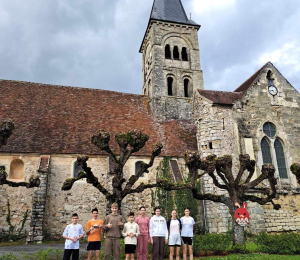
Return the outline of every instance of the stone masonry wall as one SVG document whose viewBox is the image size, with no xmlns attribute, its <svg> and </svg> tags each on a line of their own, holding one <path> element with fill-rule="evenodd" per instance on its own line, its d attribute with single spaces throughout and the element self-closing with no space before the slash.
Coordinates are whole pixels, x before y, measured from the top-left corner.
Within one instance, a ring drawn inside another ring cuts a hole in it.
<svg viewBox="0 0 300 260">
<path fill-rule="evenodd" d="M 197 134 L 198 150 L 200 151 L 203 158 L 211 154 L 215 154 L 218 156 L 227 155 L 225 154 L 233 155 L 233 170 L 237 167 L 237 157 L 234 155 L 238 154 L 237 150 L 236 135 L 234 125 L 234 121 L 232 115 L 232 111 L 230 107 L 213 106 L 213 104 L 207 100 L 200 97 L 198 93 L 196 95 L 194 109 L 195 119 L 197 126 Z M 210 233 L 219 233 L 227 231 L 231 224 L 230 214 L 226 205 L 209 201 L 205 201 L 207 227 Z M 219 194 L 223 194 L 227 192 L 216 187 L 210 177 L 205 175 L 202 179 L 203 192 L 206 193 Z"/>
<path fill-rule="evenodd" d="M 264 123 L 269 122 L 273 123 L 276 128 L 276 134 L 274 138 L 269 138 L 273 163 L 276 169 L 275 175 L 278 180 L 278 191 L 280 195 L 279 199 L 274 201 L 282 206 L 281 210 L 275 212 L 270 204 L 263 207 L 265 213 L 264 218 L 268 232 L 294 231 L 299 229 L 299 217 L 300 201 L 298 184 L 294 176 L 289 169 L 291 164 L 300 161 L 300 95 L 270 62 L 265 67 L 256 81 L 247 91 L 241 101 L 236 103 L 233 108 L 240 132 L 240 137 L 241 151 L 245 153 L 245 148 L 243 140 L 245 138 L 252 139 L 254 154 L 257 165 L 257 175 L 259 175 L 261 167 L 263 163 L 260 142 L 265 136 L 263 129 Z M 288 179 L 280 179 L 277 166 L 275 150 L 273 149 L 275 138 L 277 138 L 282 142 L 284 150 L 288 175 Z M 268 82 L 266 77 L 269 70 L 273 73 L 275 87 L 278 89 L 278 95 L 272 96 L 268 91 Z"/>
<path fill-rule="evenodd" d="M 9 187 L 8 185 L 0 186 L 0 225 L 1 229 L 8 230 L 8 225 L 6 221 L 7 212 L 7 199 L 10 203 L 11 217 L 11 221 L 12 225 L 16 225 L 15 230 L 19 230 L 21 226 L 21 222 L 24 214 L 27 209 L 29 210 L 29 215 L 25 225 L 24 231 L 29 231 L 31 214 L 34 189 L 28 189 L 24 187 Z M 31 175 L 36 176 L 40 158 L 39 156 L 29 156 L 23 155 L 19 156 L 5 155 L 0 155 L 0 165 L 5 166 L 7 172 L 9 175 L 10 165 L 11 161 L 15 159 L 21 159 L 24 163 L 24 180 L 28 182 Z"/>
</svg>

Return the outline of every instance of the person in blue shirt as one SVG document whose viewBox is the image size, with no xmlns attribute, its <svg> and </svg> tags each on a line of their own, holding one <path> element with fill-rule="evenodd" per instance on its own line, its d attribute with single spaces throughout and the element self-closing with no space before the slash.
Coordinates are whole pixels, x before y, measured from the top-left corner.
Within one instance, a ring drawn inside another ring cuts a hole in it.
<svg viewBox="0 0 300 260">
<path fill-rule="evenodd" d="M 189 259 L 192 260 L 193 258 L 193 226 L 195 223 L 194 219 L 189 215 L 191 213 L 190 212 L 189 208 L 185 208 L 184 212 L 185 214 L 185 216 L 180 219 L 182 226 L 182 228 L 181 235 L 183 243 L 183 260 L 187 260 L 187 247 L 188 245 L 189 253 Z"/>
<path fill-rule="evenodd" d="M 70 260 L 70 259 L 72 255 L 72 260 L 78 260 L 79 258 L 79 241 L 84 235 L 83 229 L 82 225 L 78 224 L 78 215 L 79 214 L 76 213 L 72 214 L 72 224 L 69 224 L 65 229 L 63 233 L 63 238 L 66 239 L 65 244 L 65 248 L 64 253 L 63 260 Z"/>
</svg>

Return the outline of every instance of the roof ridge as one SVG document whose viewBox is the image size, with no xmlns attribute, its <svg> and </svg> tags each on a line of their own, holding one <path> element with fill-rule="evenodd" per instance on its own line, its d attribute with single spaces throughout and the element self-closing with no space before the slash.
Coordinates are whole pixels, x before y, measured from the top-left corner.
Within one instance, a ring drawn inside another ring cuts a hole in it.
<svg viewBox="0 0 300 260">
<path fill-rule="evenodd" d="M 127 95 L 132 96 L 137 96 L 146 97 L 146 96 L 142 94 L 138 94 L 123 92 L 116 91 L 103 89 L 95 88 L 82 87 L 74 86 L 62 85 L 47 83 L 43 83 L 27 81 L 18 80 L 0 79 L 0 82 L 5 81 L 19 83 L 30 84 L 34 84 L 39 85 L 50 86 L 60 88 L 80 89 L 86 90 L 99 91 L 115 93 Z"/>
</svg>

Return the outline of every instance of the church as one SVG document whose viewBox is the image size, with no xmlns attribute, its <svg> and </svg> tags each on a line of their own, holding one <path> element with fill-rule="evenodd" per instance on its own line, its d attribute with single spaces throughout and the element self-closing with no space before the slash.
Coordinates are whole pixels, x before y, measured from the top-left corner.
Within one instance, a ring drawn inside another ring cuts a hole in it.
<svg viewBox="0 0 300 260">
<path fill-rule="evenodd" d="M 76 211 L 83 223 L 90 218 L 90 212 L 93 207 L 105 208 L 105 197 L 84 181 L 77 181 L 69 192 L 60 190 L 64 181 L 77 175 L 79 170 L 75 163 L 78 154 L 84 154 L 90 156 L 89 165 L 103 185 L 109 186 L 110 180 L 109 172 L 110 162 L 107 155 L 91 144 L 90 137 L 100 129 L 104 129 L 112 134 L 137 129 L 149 135 L 149 140 L 144 148 L 129 159 L 124 169 L 125 178 L 135 174 L 141 162 L 149 162 L 153 145 L 158 141 L 162 142 L 163 149 L 149 173 L 140 178 L 140 182 L 155 182 L 157 166 L 167 155 L 170 159 L 170 168 L 175 180 L 178 175 L 184 175 L 188 172 L 183 159 L 185 151 L 199 151 L 202 157 L 212 154 L 219 156 L 229 154 L 233 156 L 234 167 L 237 167 L 239 154 L 249 154 L 257 163 L 255 175 L 259 176 L 261 167 L 265 163 L 272 163 L 276 169 L 277 186 L 279 197 L 275 201 L 281 205 L 281 209 L 275 212 L 270 205 L 261 206 L 255 203 L 249 203 L 250 222 L 249 229 L 252 233 L 265 232 L 300 231 L 300 189 L 289 168 L 292 163 L 300 162 L 300 95 L 271 62 L 263 65 L 260 69 L 247 79 L 232 92 L 205 90 L 203 80 L 203 73 L 201 69 L 198 36 L 200 25 L 188 18 L 180 0 L 154 0 L 148 25 L 139 51 L 142 57 L 142 68 L 143 78 L 141 95 L 122 93 L 98 89 L 93 89 L 43 84 L 10 80 L 0 80 L 0 121 L 10 117 L 14 122 L 16 127 L 7 144 L 0 149 L 0 165 L 5 166 L 9 179 L 16 182 L 27 181 L 31 175 L 39 176 L 41 181 L 40 187 L 34 189 L 14 188 L 5 185 L 0 187 L 0 227 L 6 227 L 7 199 L 9 199 L 12 216 L 12 222 L 18 225 L 27 209 L 30 209 L 30 218 L 27 223 L 28 241 L 42 241 L 46 233 L 55 238 L 59 238 L 72 213 Z M 204 200 L 199 209 L 205 229 L 212 233 L 227 231 L 229 214 L 226 206 Z M 142 193 L 129 195 L 122 201 L 122 212 L 126 214 L 130 210 L 136 211 L 140 205 L 146 206 L 150 215 L 151 201 L 151 191 L 147 190 Z M 209 176 L 203 176 L 202 187 L 204 193 L 219 193 Z M 105 211 L 99 213 L 102 220 L 105 216 Z M 117 144 L 112 141 L 112 147 L 116 150 Z"/>
</svg>

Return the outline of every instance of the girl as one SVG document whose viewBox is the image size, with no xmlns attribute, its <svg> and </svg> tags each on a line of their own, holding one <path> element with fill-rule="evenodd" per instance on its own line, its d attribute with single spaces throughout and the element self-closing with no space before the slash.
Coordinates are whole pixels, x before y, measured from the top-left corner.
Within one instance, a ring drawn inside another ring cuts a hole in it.
<svg viewBox="0 0 300 260">
<path fill-rule="evenodd" d="M 173 258 L 175 247 L 176 249 L 176 260 L 179 260 L 180 258 L 180 254 L 181 238 L 180 234 L 182 229 L 181 221 L 178 219 L 177 218 L 177 212 L 174 208 L 171 213 L 171 219 L 168 220 L 167 225 L 169 233 L 169 244 L 170 252 L 169 259 L 172 260 L 173 260 Z"/>
<path fill-rule="evenodd" d="M 192 260 L 193 260 L 193 226 L 195 223 L 194 219 L 193 218 L 189 216 L 190 212 L 189 208 L 185 208 L 184 212 L 185 214 L 185 216 L 180 219 L 182 226 L 182 230 L 181 234 L 183 243 L 183 260 L 187 260 L 187 246 L 188 244 L 189 252 L 189 259 Z"/>
<path fill-rule="evenodd" d="M 139 226 L 140 231 L 140 235 L 137 238 L 137 260 L 147 260 L 148 250 L 149 230 L 149 224 L 150 220 L 146 215 L 146 211 L 145 207 L 141 206 L 139 210 L 140 210 L 140 216 L 135 219 L 135 221 Z"/>
</svg>

